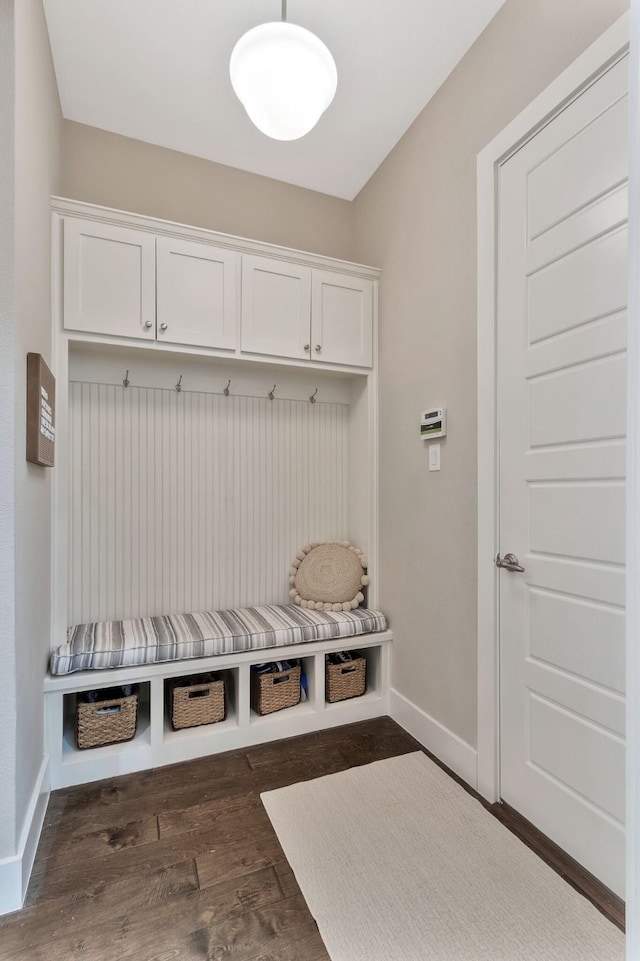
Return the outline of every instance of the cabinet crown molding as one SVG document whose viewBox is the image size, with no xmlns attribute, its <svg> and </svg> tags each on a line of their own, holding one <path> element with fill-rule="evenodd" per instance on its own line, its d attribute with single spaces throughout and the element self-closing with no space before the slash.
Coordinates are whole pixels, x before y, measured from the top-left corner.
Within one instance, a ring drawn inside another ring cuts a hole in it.
<svg viewBox="0 0 640 961">
<path fill-rule="evenodd" d="M 309 252 L 218 232 L 202 228 L 56 196 L 51 196 L 51 211 L 63 217 L 77 217 L 102 223 L 128 227 L 162 236 L 203 242 L 247 254 L 255 254 L 286 262 L 321 268 L 348 275 L 373 280 L 379 279 L 382 269 Z"/>
</svg>

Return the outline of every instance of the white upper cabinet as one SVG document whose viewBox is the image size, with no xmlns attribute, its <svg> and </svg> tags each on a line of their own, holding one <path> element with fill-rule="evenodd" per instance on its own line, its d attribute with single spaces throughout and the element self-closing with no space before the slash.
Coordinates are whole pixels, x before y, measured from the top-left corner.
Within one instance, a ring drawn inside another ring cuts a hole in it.
<svg viewBox="0 0 640 961">
<path fill-rule="evenodd" d="M 155 237 L 151 234 L 126 227 L 71 218 L 64 219 L 64 327 L 68 329 L 125 337 L 155 339 Z"/>
<path fill-rule="evenodd" d="M 297 359 L 308 359 L 310 351 L 311 268 L 266 258 L 244 255 L 242 265 L 242 351 Z"/>
<path fill-rule="evenodd" d="M 119 215 L 107 210 L 109 222 L 63 215 L 64 241 L 61 260 L 63 279 L 63 325 L 66 330 L 191 347 L 195 350 L 224 352 L 268 359 L 281 358 L 296 362 L 369 369 L 373 362 L 375 270 L 356 267 L 358 275 L 351 274 L 347 263 L 339 270 L 328 269 L 332 263 L 321 258 L 282 249 L 279 259 L 262 255 L 262 245 L 204 231 L 151 221 L 122 214 L 123 224 L 113 222 Z"/>
<path fill-rule="evenodd" d="M 334 364 L 368 367 L 372 366 L 373 334 L 373 285 L 370 280 L 314 269 L 312 273 L 312 316 L 311 335 L 312 355 L 315 359 Z"/>
<path fill-rule="evenodd" d="M 157 241 L 157 341 L 230 350 L 235 349 L 237 324 L 236 307 L 236 282 L 239 263 L 239 254 L 203 243 L 158 236 Z"/>
<path fill-rule="evenodd" d="M 349 366 L 368 367 L 372 365 L 373 341 L 373 283 L 369 280 L 313 268 L 244 255 L 242 271 L 242 351 Z"/>
</svg>

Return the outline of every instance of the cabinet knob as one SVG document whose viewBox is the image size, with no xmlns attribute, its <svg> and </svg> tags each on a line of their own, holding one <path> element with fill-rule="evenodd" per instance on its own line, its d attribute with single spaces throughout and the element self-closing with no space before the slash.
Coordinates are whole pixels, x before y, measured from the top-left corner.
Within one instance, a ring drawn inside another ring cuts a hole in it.
<svg viewBox="0 0 640 961">
<path fill-rule="evenodd" d="M 310 344 L 308 343 L 304 345 L 304 349 L 305 351 L 309 351 L 310 349 Z"/>
<path fill-rule="evenodd" d="M 152 328 L 153 324 L 153 322 L 148 320 L 144 323 L 144 327 L 148 329 Z"/>
<path fill-rule="evenodd" d="M 168 327 L 167 323 L 163 323 L 159 326 L 162 331 L 166 331 Z"/>
<path fill-rule="evenodd" d="M 315 351 L 318 353 L 320 353 L 322 348 L 320 344 L 317 344 L 315 347 Z"/>
</svg>

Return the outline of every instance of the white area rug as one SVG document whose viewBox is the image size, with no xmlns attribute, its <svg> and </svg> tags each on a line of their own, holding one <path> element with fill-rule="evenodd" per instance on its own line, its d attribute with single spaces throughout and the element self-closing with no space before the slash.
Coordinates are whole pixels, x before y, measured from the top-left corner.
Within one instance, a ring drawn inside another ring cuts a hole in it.
<svg viewBox="0 0 640 961">
<path fill-rule="evenodd" d="M 262 794 L 264 804 L 333 961 L 624 961 L 624 935 L 423 754 L 416 752 Z"/>
</svg>

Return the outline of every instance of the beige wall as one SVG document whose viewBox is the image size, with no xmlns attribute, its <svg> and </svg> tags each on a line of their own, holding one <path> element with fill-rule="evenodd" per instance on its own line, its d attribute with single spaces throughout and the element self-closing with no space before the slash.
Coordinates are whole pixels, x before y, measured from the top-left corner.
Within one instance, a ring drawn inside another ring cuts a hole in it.
<svg viewBox="0 0 640 961">
<path fill-rule="evenodd" d="M 13 292 L 14 280 L 14 180 L 15 161 L 14 140 L 14 0 L 0 0 L 0 439 L 0 675 L 3 679 L 3 695 L 0 699 L 0 772 L 0 860 L 15 853 L 15 741 L 16 719 L 15 662 L 15 608 L 14 505 L 15 407 L 15 334 Z"/>
<path fill-rule="evenodd" d="M 15 316 L 15 644 L 19 718 L 16 734 L 16 834 L 19 838 L 27 808 L 44 755 L 42 683 L 48 660 L 50 627 L 51 561 L 51 471 L 25 462 L 26 352 L 40 352 L 50 364 L 51 344 L 51 230 L 50 195 L 60 189 L 60 147 L 62 120 L 48 37 L 41 0 L 21 0 L 16 6 L 15 33 L 15 266 L 14 278 Z"/>
<path fill-rule="evenodd" d="M 125 137 L 73 122 L 64 121 L 62 194 L 71 198 L 277 244 L 346 259 L 353 258 L 354 231 L 353 206 L 350 202 Z"/>
<path fill-rule="evenodd" d="M 16 854 L 29 803 L 44 756 L 42 683 L 48 659 L 50 604 L 50 473 L 25 462 L 25 404 L 26 352 L 37 351 L 50 360 L 51 338 L 51 258 L 50 193 L 60 190 L 60 138 L 62 121 L 41 0 L 0 0 L 0 438 L 0 667 L 3 694 L 0 700 L 0 771 L 0 859 Z M 15 902 L 21 892 L 5 890 L 0 891 L 0 905 Z"/>
<path fill-rule="evenodd" d="M 476 157 L 478 152 L 628 7 L 627 0 L 509 0 L 356 199 L 356 259 L 381 266 L 380 388 L 381 606 L 389 615 L 394 630 L 393 687 L 468 743 L 476 744 L 476 281 Z M 428 473 L 427 448 L 417 433 L 419 413 L 433 404 L 448 408 L 448 436 L 442 444 L 442 472 Z"/>
</svg>

